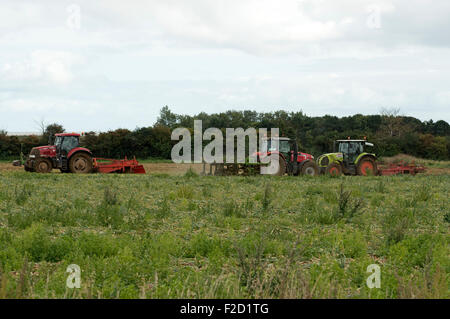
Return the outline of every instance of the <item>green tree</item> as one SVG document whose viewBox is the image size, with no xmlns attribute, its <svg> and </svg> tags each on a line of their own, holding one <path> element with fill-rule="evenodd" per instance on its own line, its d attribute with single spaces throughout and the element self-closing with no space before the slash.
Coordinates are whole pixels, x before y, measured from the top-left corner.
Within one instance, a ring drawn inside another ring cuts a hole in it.
<svg viewBox="0 0 450 319">
<path fill-rule="evenodd" d="M 62 125 L 55 123 L 54 123 L 46 126 L 44 132 L 43 131 L 42 142 L 43 144 L 47 144 L 49 142 L 50 138 L 53 138 L 55 134 L 62 133 L 66 132 L 65 131 L 64 127 Z"/>
</svg>

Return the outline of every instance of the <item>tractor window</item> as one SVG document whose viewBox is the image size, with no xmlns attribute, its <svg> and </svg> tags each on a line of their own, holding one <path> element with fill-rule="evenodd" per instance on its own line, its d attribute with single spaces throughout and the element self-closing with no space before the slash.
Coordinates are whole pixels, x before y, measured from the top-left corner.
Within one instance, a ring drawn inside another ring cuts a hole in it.
<svg viewBox="0 0 450 319">
<path fill-rule="evenodd" d="M 362 153 L 362 147 L 361 143 L 355 142 L 351 143 L 349 143 L 349 154 L 358 154 Z"/>
<path fill-rule="evenodd" d="M 58 147 L 62 145 L 61 144 L 63 138 L 61 136 L 57 136 L 55 139 L 54 145 Z"/>
<path fill-rule="evenodd" d="M 287 153 L 291 150 L 290 149 L 289 141 L 283 140 L 281 141 L 279 141 L 279 146 L 280 150 L 278 150 L 282 153 Z"/>
<path fill-rule="evenodd" d="M 340 143 L 339 146 L 339 152 L 342 153 L 347 154 L 349 150 L 349 146 L 348 143 Z"/>
<path fill-rule="evenodd" d="M 272 143 L 272 140 L 264 140 L 262 144 L 262 150 L 265 152 L 277 151 L 277 146 L 280 146 L 275 142 L 276 143 Z"/>
<path fill-rule="evenodd" d="M 74 148 L 78 147 L 79 145 L 78 138 L 74 136 L 68 136 L 64 137 L 61 147 L 61 150 L 68 152 Z"/>
</svg>

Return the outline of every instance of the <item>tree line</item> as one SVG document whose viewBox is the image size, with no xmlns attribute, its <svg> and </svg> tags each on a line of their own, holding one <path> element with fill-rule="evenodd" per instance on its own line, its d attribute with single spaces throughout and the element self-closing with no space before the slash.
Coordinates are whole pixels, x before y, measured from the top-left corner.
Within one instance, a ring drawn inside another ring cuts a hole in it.
<svg viewBox="0 0 450 319">
<path fill-rule="evenodd" d="M 276 112 L 231 111 L 210 114 L 202 113 L 192 116 L 173 113 L 166 105 L 161 110 L 158 119 L 152 126 L 137 128 L 135 130 L 121 129 L 100 133 L 88 132 L 81 138 L 82 145 L 88 148 L 98 157 L 121 158 L 134 155 L 139 158 L 153 158 L 170 159 L 171 147 L 177 142 L 171 140 L 171 131 L 178 127 L 185 127 L 193 131 L 194 119 L 203 120 L 203 129 L 214 127 L 222 129 L 225 137 L 225 128 L 279 128 L 280 134 L 297 140 L 301 151 L 317 156 L 324 153 L 333 151 L 333 141 L 337 139 L 366 137 L 369 142 L 375 143 L 374 152 L 379 156 L 391 156 L 402 153 L 428 159 L 445 160 L 450 160 L 450 125 L 445 121 L 422 121 L 413 117 L 401 115 L 398 109 L 383 109 L 380 114 L 372 115 L 357 114 L 352 116 L 340 117 L 328 115 L 317 117 L 306 116 L 302 111 L 296 112 L 274 111 Z M 47 144 L 48 137 L 55 133 L 64 132 L 64 128 L 58 124 L 46 125 L 41 136 L 8 136 L 5 131 L 0 131 L 0 158 L 5 159 L 17 158 L 21 150 L 26 154 L 35 146 Z"/>
</svg>

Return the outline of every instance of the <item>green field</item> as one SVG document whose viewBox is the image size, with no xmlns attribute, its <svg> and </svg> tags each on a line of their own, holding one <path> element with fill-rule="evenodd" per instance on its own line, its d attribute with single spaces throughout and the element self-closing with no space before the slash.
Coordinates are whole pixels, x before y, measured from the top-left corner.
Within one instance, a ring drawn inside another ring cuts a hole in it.
<svg viewBox="0 0 450 319">
<path fill-rule="evenodd" d="M 449 298 L 450 268 L 449 232 L 450 214 L 450 175 L 433 176 L 361 177 L 201 177 L 191 173 L 184 176 L 152 175 L 89 175 L 51 174 L 43 175 L 9 171 L 0 173 L 0 298 L 262 298 Z M 70 263 L 81 266 L 81 289 L 66 288 L 66 268 Z M 367 268 L 371 263 L 381 266 L 381 288 L 370 289 L 366 286 Z"/>
</svg>

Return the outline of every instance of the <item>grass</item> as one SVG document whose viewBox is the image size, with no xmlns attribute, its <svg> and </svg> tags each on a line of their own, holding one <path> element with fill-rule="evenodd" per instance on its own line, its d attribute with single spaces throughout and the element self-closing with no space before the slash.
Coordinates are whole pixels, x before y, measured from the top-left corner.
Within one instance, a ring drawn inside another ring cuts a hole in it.
<svg viewBox="0 0 450 319">
<path fill-rule="evenodd" d="M 0 173 L 0 298 L 322 298 L 449 298 L 449 200 L 450 176 L 342 177 L 222 177 L 200 176 L 191 171 L 183 176 L 153 175 L 101 175 L 39 174 L 10 171 Z M 367 266 L 375 263 L 381 266 L 381 289 L 371 289 L 366 287 Z M 81 289 L 66 288 L 67 268 L 71 263 L 81 266 Z"/>
</svg>

